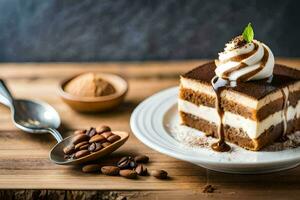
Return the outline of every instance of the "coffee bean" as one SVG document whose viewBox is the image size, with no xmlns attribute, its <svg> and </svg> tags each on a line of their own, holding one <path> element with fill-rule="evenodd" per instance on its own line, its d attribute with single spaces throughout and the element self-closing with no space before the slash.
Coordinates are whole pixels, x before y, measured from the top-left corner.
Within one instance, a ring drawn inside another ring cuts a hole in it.
<svg viewBox="0 0 300 200">
<path fill-rule="evenodd" d="M 104 136 L 106 138 L 107 138 L 113 135 L 113 133 L 109 131 L 110 132 L 105 132 L 100 135 Z"/>
<path fill-rule="evenodd" d="M 114 134 L 110 136 L 106 139 L 110 142 L 113 143 L 121 139 L 122 138 L 118 135 Z"/>
<path fill-rule="evenodd" d="M 115 176 L 119 174 L 120 169 L 118 167 L 114 166 L 104 166 L 101 168 L 101 172 L 106 175 L 113 176 Z"/>
<path fill-rule="evenodd" d="M 88 149 L 91 153 L 92 152 L 96 149 L 96 145 L 97 144 L 93 143 L 89 145 Z"/>
<path fill-rule="evenodd" d="M 128 156 L 122 158 L 118 161 L 117 166 L 121 169 L 127 169 L 136 167 L 136 163 L 134 161 L 132 157 Z"/>
<path fill-rule="evenodd" d="M 69 146 L 64 147 L 63 152 L 66 154 L 72 154 L 75 150 L 75 146 L 72 144 L 67 145 Z"/>
<path fill-rule="evenodd" d="M 86 145 L 82 145 L 79 149 L 80 150 L 88 149 L 89 145 L 90 144 L 84 144 Z"/>
<path fill-rule="evenodd" d="M 97 133 L 100 134 L 106 132 L 111 131 L 111 128 L 108 126 L 103 125 L 103 126 L 97 128 Z"/>
<path fill-rule="evenodd" d="M 89 141 L 85 141 L 81 142 L 75 145 L 75 150 L 79 150 L 80 148 L 81 147 L 89 143 L 87 142 Z"/>
<path fill-rule="evenodd" d="M 130 179 L 136 179 L 137 177 L 137 172 L 133 170 L 127 169 L 123 169 L 125 170 L 120 170 L 119 174 L 123 177 Z"/>
<path fill-rule="evenodd" d="M 125 156 L 121 158 L 118 162 L 118 164 L 125 162 L 123 161 L 131 160 L 131 157 L 129 156 Z"/>
<path fill-rule="evenodd" d="M 96 148 L 95 149 L 94 151 L 96 152 L 102 149 L 103 148 L 101 144 L 102 143 L 95 143 Z"/>
<path fill-rule="evenodd" d="M 148 174 L 147 168 L 142 165 L 143 164 L 137 164 L 139 165 L 135 168 L 135 172 L 136 171 L 138 175 L 143 176 L 149 175 Z"/>
<path fill-rule="evenodd" d="M 101 144 L 103 148 L 110 146 L 112 144 L 109 142 L 105 142 Z"/>
<path fill-rule="evenodd" d="M 88 155 L 91 153 L 87 150 L 79 150 L 81 151 L 77 151 L 75 154 L 75 158 L 80 158 Z"/>
<path fill-rule="evenodd" d="M 140 156 L 135 156 L 134 160 L 138 163 L 148 163 L 149 161 L 149 157 L 145 155 L 138 155 Z"/>
<path fill-rule="evenodd" d="M 101 135 L 94 135 L 94 136 L 90 138 L 89 142 L 91 143 L 96 142 L 102 142 L 106 141 L 106 138 Z"/>
<path fill-rule="evenodd" d="M 86 173 L 99 172 L 101 171 L 101 166 L 97 164 L 88 164 L 90 165 L 86 165 L 82 167 L 82 171 Z"/>
<path fill-rule="evenodd" d="M 72 139 L 73 144 L 75 145 L 79 143 L 84 141 L 88 141 L 89 140 L 89 136 L 88 136 L 84 134 L 77 134 L 79 135 L 75 135 Z"/>
<path fill-rule="evenodd" d="M 166 179 L 168 177 L 168 173 L 166 171 L 162 170 L 152 170 L 150 174 L 155 177 L 159 179 Z"/>
<path fill-rule="evenodd" d="M 85 134 L 86 132 L 86 130 L 78 130 L 74 131 L 75 136 L 76 135 L 81 134 Z"/>
<path fill-rule="evenodd" d="M 97 132 L 95 128 L 91 127 L 90 129 L 86 134 L 90 137 L 92 137 L 97 134 Z"/>
<path fill-rule="evenodd" d="M 130 157 L 126 156 L 127 157 L 123 157 L 118 161 L 117 165 L 120 169 L 124 169 L 129 167 L 130 159 Z"/>
<path fill-rule="evenodd" d="M 100 150 L 101 148 L 102 150 L 102 147 L 100 143 L 93 143 L 89 145 L 88 150 L 91 152 L 95 152 Z"/>
</svg>

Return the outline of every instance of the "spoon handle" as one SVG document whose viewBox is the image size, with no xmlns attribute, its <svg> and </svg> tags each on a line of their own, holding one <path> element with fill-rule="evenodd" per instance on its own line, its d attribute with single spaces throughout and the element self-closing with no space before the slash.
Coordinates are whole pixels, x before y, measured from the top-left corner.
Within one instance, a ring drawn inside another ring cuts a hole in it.
<svg viewBox="0 0 300 200">
<path fill-rule="evenodd" d="M 10 92 L 4 81 L 1 78 L 0 81 L 0 102 L 6 105 L 6 106 L 13 107 L 13 97 Z"/>
<path fill-rule="evenodd" d="M 63 139 L 60 133 L 55 129 L 51 128 L 47 128 L 47 129 L 57 141 L 58 143 L 62 141 Z"/>
</svg>

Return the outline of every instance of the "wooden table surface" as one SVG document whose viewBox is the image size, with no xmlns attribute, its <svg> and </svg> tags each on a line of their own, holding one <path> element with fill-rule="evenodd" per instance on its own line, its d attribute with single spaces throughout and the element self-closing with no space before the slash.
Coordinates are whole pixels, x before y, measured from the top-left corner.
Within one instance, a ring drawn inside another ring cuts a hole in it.
<svg viewBox="0 0 300 200">
<path fill-rule="evenodd" d="M 110 177 L 99 174 L 85 174 L 81 172 L 79 167 L 61 166 L 51 163 L 48 158 L 48 154 L 55 141 L 50 135 L 34 135 L 25 133 L 19 130 L 12 124 L 9 111 L 6 107 L 0 105 L 0 189 L 0 199 L 3 199 L 3 195 L 7 195 L 12 198 L 27 198 L 48 196 L 49 199 L 69 199 L 76 198 L 80 199 L 101 198 L 114 199 L 126 196 L 130 199 L 175 199 L 179 198 L 200 199 L 264 199 L 268 197 L 273 199 L 300 198 L 300 167 L 277 173 L 258 175 L 234 175 L 211 171 L 192 164 L 175 159 L 159 153 L 149 148 L 142 143 L 132 134 L 126 144 L 114 153 L 112 157 L 102 161 L 109 163 L 114 161 L 119 157 L 126 154 L 146 154 L 151 158 L 148 169 L 164 169 L 169 172 L 171 179 L 163 181 L 150 177 L 142 177 L 137 180 L 128 180 L 121 177 Z M 53 106 L 61 116 L 62 124 L 61 131 L 64 137 L 70 134 L 75 129 L 86 128 L 103 124 L 108 124 L 115 130 L 122 130 L 130 132 L 129 119 L 134 108 L 144 99 L 161 90 L 169 87 L 178 85 L 178 75 L 183 73 L 204 62 L 203 60 L 193 60 L 195 61 L 166 62 L 86 63 L 72 63 L 38 64 L 34 63 L 18 64 L 0 64 L 0 77 L 6 80 L 10 89 L 16 97 L 42 100 L 47 102 Z M 57 92 L 59 82 L 63 79 L 76 73 L 89 71 L 110 72 L 119 74 L 128 79 L 130 87 L 126 101 L 117 109 L 109 112 L 96 114 L 81 114 L 72 110 L 62 102 Z M 278 62 L 289 65 L 300 66 L 300 59 L 278 59 Z M 203 193 L 203 187 L 208 184 L 212 185 L 217 189 L 212 193 Z"/>
</svg>

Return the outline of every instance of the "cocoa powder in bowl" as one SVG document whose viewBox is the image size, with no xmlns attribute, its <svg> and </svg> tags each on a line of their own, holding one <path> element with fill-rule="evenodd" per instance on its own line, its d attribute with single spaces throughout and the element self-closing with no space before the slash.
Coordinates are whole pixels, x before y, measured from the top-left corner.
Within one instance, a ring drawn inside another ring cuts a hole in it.
<svg viewBox="0 0 300 200">
<path fill-rule="evenodd" d="M 64 89 L 66 92 L 72 95 L 82 97 L 96 97 L 110 95 L 116 92 L 116 90 L 112 84 L 105 80 L 95 73 L 85 73 L 87 74 L 82 74 L 69 81 L 66 85 Z"/>
</svg>

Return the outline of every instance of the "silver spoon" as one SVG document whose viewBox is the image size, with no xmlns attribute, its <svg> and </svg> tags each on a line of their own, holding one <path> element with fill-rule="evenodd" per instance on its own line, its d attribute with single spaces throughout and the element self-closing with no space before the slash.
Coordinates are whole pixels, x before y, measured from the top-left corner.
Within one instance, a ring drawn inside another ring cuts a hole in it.
<svg viewBox="0 0 300 200">
<path fill-rule="evenodd" d="M 56 130 L 60 124 L 60 118 L 57 112 L 49 105 L 45 103 L 37 101 L 21 99 L 14 99 L 7 87 L 4 81 L 0 79 L 0 102 L 10 108 L 12 116 L 13 121 L 15 126 L 26 132 L 33 133 L 50 133 L 56 139 L 59 144 L 63 139 L 60 133 Z"/>
<path fill-rule="evenodd" d="M 26 132 L 33 133 L 44 133 L 48 132 L 52 134 L 58 142 L 51 150 L 49 154 L 50 160 L 57 164 L 64 165 L 71 165 L 83 163 L 89 161 L 94 160 L 107 155 L 111 153 L 117 149 L 125 143 L 129 137 L 129 133 L 125 132 L 118 131 L 114 131 L 114 134 L 120 135 L 121 139 L 106 147 L 96 152 L 81 158 L 68 160 L 64 158 L 63 148 L 72 142 L 72 136 L 63 139 L 60 133 L 56 129 L 60 124 L 60 118 L 57 112 L 49 105 L 45 103 L 36 101 L 20 99 L 14 99 L 8 89 L 4 81 L 0 79 L 0 102 L 10 108 L 12 114 L 12 118 L 16 126 L 22 130 Z"/>
</svg>

